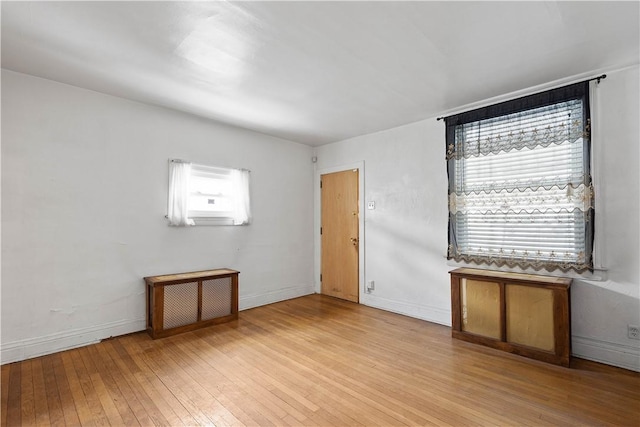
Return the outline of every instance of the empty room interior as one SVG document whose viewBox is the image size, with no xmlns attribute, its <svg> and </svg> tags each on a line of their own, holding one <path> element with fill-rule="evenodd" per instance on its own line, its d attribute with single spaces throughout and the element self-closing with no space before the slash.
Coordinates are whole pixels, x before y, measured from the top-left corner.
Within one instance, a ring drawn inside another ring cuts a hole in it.
<svg viewBox="0 0 640 427">
<path fill-rule="evenodd" d="M 445 2 L 91 1 L 1 1 L 1 426 L 62 425 L 455 425 L 640 425 L 640 1 Z"/>
</svg>

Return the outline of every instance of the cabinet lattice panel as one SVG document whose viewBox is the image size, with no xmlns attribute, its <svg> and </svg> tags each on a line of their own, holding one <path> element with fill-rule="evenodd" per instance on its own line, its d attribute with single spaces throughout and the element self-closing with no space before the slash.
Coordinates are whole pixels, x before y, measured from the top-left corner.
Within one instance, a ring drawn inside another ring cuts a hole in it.
<svg viewBox="0 0 640 427">
<path fill-rule="evenodd" d="M 166 329 L 187 325 L 198 321 L 198 282 L 192 282 L 176 285 L 166 286 L 164 290 L 164 307 L 163 320 L 164 318 L 163 328 Z"/>
<path fill-rule="evenodd" d="M 206 320 L 229 315 L 231 314 L 232 282 L 231 277 L 202 281 L 202 319 Z"/>
</svg>

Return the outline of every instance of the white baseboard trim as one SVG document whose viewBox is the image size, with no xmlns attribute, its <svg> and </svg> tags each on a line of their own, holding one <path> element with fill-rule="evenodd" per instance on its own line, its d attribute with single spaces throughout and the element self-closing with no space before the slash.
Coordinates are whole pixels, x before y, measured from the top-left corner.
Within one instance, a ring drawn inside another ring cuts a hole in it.
<svg viewBox="0 0 640 427">
<path fill-rule="evenodd" d="M 24 360 L 62 351 L 97 343 L 106 338 L 123 335 L 144 330 L 147 326 L 145 317 L 137 319 L 117 321 L 95 326 L 75 329 L 40 337 L 26 339 L 2 344 L 0 351 L 0 365 Z M 239 299 L 239 309 L 242 310 L 298 297 L 315 293 L 313 284 L 286 288 L 259 294 L 244 296 Z"/>
<path fill-rule="evenodd" d="M 638 347 L 604 341 L 586 337 L 572 336 L 572 355 L 577 357 L 634 371 L 640 372 L 640 348 Z M 362 296 L 360 303 L 365 305 L 447 326 L 451 326 L 451 312 L 438 307 L 420 305 L 408 302 L 387 299 L 368 294 Z"/>
<path fill-rule="evenodd" d="M 239 309 L 240 311 L 261 306 L 291 299 L 316 293 L 313 283 L 309 285 L 305 285 L 295 286 L 257 294 L 241 296 L 239 299 Z"/>
<path fill-rule="evenodd" d="M 25 339 L 7 343 L 3 343 L 0 352 L 0 363 L 5 364 L 24 360 L 40 356 L 96 343 L 103 339 L 139 331 L 145 329 L 145 318 L 117 321 L 95 326 L 75 329 L 40 337 Z"/>
<path fill-rule="evenodd" d="M 145 318 L 138 319 L 117 321 L 101 325 L 71 330 L 46 336 L 16 341 L 3 344 L 0 350 L 0 364 L 6 364 L 96 343 L 105 338 L 145 330 Z M 581 358 L 640 372 L 640 348 L 621 344 L 613 343 L 585 337 L 572 336 L 572 355 Z M 367 295 L 361 299 L 361 304 L 447 326 L 451 325 L 451 311 L 437 307 L 428 306 Z M 314 285 L 304 285 L 241 297 L 239 302 L 240 310 L 243 310 L 316 293 Z"/>
<path fill-rule="evenodd" d="M 576 336 L 572 336 L 572 355 L 581 358 L 627 369 L 640 372 L 640 348 L 632 346 L 615 343 L 607 342 L 591 338 Z"/>
<path fill-rule="evenodd" d="M 393 300 L 376 296 L 370 294 L 366 294 L 361 297 L 360 303 L 372 307 L 412 317 L 447 326 L 451 326 L 451 311 L 447 309 L 443 309 L 439 307 L 422 305 L 404 301 Z"/>
<path fill-rule="evenodd" d="M 3 343 L 0 350 L 0 365 L 24 360 L 62 351 L 97 343 L 106 338 L 123 335 L 144 330 L 147 326 L 145 317 L 137 319 L 117 321 L 95 326 L 70 330 L 45 336 Z M 252 295 L 244 296 L 239 299 L 239 309 L 242 310 L 298 297 L 315 293 L 314 285 L 303 285 Z"/>
</svg>

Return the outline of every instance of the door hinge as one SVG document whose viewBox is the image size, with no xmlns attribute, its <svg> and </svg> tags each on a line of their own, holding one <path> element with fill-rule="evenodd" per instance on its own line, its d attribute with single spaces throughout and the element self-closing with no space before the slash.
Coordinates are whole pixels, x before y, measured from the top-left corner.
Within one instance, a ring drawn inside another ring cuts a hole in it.
<svg viewBox="0 0 640 427">
<path fill-rule="evenodd" d="M 320 280 L 322 283 L 322 274 L 320 274 Z"/>
<path fill-rule="evenodd" d="M 322 180 L 320 180 L 320 187 L 322 190 L 322 184 L 323 186 L 322 181 Z"/>
<path fill-rule="evenodd" d="M 321 236 L 323 233 L 323 229 L 321 226 L 320 231 Z"/>
</svg>

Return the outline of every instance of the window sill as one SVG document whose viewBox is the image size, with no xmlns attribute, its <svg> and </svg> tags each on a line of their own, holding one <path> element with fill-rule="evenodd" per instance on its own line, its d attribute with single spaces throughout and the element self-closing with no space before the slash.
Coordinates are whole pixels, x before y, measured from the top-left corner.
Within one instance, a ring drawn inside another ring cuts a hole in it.
<svg viewBox="0 0 640 427">
<path fill-rule="evenodd" d="M 489 270 L 507 272 L 530 274 L 557 277 L 562 277 L 595 281 L 604 281 L 608 280 L 607 274 L 607 270 L 603 268 L 594 268 L 593 272 L 578 273 L 573 271 L 569 271 L 565 272 L 561 271 L 548 271 L 544 269 L 539 270 L 535 270 L 532 268 L 524 269 L 516 267 L 511 268 L 505 266 L 501 267 L 497 267 L 494 265 L 478 264 L 474 264 L 462 262 L 457 262 L 453 260 L 447 260 L 447 265 L 451 267 L 464 267 Z"/>
<path fill-rule="evenodd" d="M 231 218 L 225 218 L 203 217 L 195 217 L 191 218 L 195 223 L 195 226 L 234 226 L 233 219 Z"/>
<path fill-rule="evenodd" d="M 194 226 L 235 226 L 232 218 L 226 217 L 215 218 L 211 217 L 191 217 L 190 219 L 194 221 Z M 164 219 L 168 218 L 166 214 Z M 248 225 L 246 224 L 240 224 L 243 225 Z"/>
</svg>

